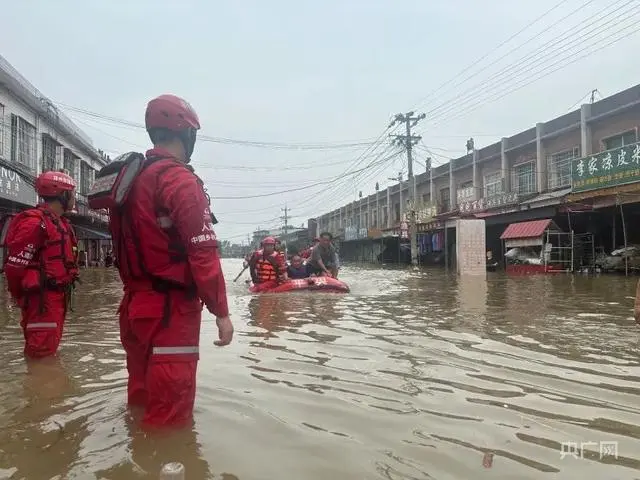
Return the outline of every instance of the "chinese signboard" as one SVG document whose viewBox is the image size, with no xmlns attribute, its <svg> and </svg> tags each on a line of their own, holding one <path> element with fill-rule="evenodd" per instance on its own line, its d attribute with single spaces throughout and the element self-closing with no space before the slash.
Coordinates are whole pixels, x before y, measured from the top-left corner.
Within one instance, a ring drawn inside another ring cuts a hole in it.
<svg viewBox="0 0 640 480">
<path fill-rule="evenodd" d="M 345 227 L 344 238 L 345 241 L 357 240 L 358 239 L 367 238 L 368 234 L 368 230 L 366 228 L 362 228 L 358 229 L 356 226 Z"/>
<path fill-rule="evenodd" d="M 425 223 L 437 215 L 437 209 L 436 205 L 430 202 L 426 202 L 424 203 L 418 203 L 415 210 L 416 218 L 416 223 Z M 411 202 L 407 202 L 407 208 L 409 211 L 403 213 L 403 220 L 408 222 L 410 219 L 412 210 L 413 210 Z"/>
<path fill-rule="evenodd" d="M 484 197 L 475 201 L 469 201 L 461 203 L 459 207 L 460 213 L 475 213 L 494 208 L 510 205 L 517 204 L 519 200 L 518 195 L 516 192 L 507 193 L 494 195 L 490 197 Z"/>
<path fill-rule="evenodd" d="M 572 165 L 572 182 L 573 192 L 581 192 L 631 183 L 640 182 L 640 143 L 636 143 L 587 157 L 573 160 Z"/>
<path fill-rule="evenodd" d="M 9 200 L 25 205 L 35 205 L 37 198 L 34 187 L 26 182 L 18 173 L 3 166 L 0 166 L 0 197 Z"/>
<path fill-rule="evenodd" d="M 424 224 L 419 224 L 418 227 L 418 232 L 427 232 L 431 231 L 444 229 L 445 225 L 442 221 L 437 220 Z"/>
</svg>

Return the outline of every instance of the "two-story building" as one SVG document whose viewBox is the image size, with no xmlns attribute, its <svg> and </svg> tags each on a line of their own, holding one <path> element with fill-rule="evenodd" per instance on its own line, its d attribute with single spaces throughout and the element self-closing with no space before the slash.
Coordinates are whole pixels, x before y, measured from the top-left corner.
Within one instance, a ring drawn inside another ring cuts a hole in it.
<svg viewBox="0 0 640 480">
<path fill-rule="evenodd" d="M 96 212 L 88 209 L 86 195 L 97 170 L 108 163 L 109 158 L 93 146 L 91 139 L 0 55 L 0 213 L 11 213 L 35 205 L 38 200 L 34 185 L 36 176 L 47 170 L 65 170 L 77 181 L 77 214 L 71 215 L 79 240 L 79 249 L 87 253 L 79 258 L 86 257 L 89 262 L 99 258 L 101 249 L 109 247 L 110 237 L 107 231 L 107 218 L 104 212 Z"/>
<path fill-rule="evenodd" d="M 635 151 L 626 147 L 638 142 L 638 127 L 640 123 L 640 84 L 631 88 L 548 121 L 479 149 L 415 176 L 419 201 L 415 209 L 418 217 L 419 245 L 422 261 L 439 263 L 446 261 L 451 266 L 455 260 L 455 218 L 484 218 L 486 226 L 487 249 L 492 251 L 495 257 L 502 258 L 502 244 L 500 237 L 509 224 L 538 219 L 552 219 L 563 230 L 593 234 L 593 249 L 601 248 L 608 251 L 620 246 L 623 232 L 628 238 L 640 236 L 627 226 L 622 232 L 623 217 L 608 206 L 624 204 L 636 204 L 640 199 L 636 185 L 640 185 L 640 170 L 633 165 Z M 346 259 L 370 260 L 382 253 L 385 259 L 407 259 L 408 255 L 402 255 L 407 237 L 406 215 L 413 207 L 406 204 L 408 186 L 406 181 L 315 218 L 318 231 L 327 230 L 338 236 L 343 243 L 341 250 Z M 620 152 L 626 152 L 619 166 Z M 605 151 L 603 156 L 593 155 Z"/>
</svg>

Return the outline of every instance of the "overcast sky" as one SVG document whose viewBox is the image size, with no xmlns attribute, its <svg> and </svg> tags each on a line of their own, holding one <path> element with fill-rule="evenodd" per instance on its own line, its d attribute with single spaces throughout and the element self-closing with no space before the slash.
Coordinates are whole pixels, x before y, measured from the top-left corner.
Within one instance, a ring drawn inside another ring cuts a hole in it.
<svg viewBox="0 0 640 480">
<path fill-rule="evenodd" d="M 142 124 L 147 100 L 165 92 L 185 97 L 199 113 L 203 136 L 282 144 L 286 146 L 320 144 L 321 150 L 262 147 L 199 141 L 193 163 L 210 190 L 220 238 L 241 241 L 256 227 L 277 227 L 286 203 L 296 225 L 354 199 L 359 189 L 372 194 L 376 180 L 383 189 L 405 164 L 404 156 L 384 161 L 394 150 L 389 145 L 374 146 L 365 157 L 363 153 L 384 131 L 392 114 L 412 109 L 429 114 L 416 128 L 424 146 L 417 150 L 418 163 L 431 154 L 436 165 L 463 153 L 466 139 L 472 135 L 478 148 L 570 111 L 597 88 L 604 97 L 636 84 L 640 75 L 637 32 L 595 53 L 591 52 L 640 28 L 639 0 L 539 0 L 535 3 L 509 0 L 408 0 L 244 1 L 148 0 L 26 0 L 2 3 L 2 55 L 93 138 L 95 146 L 114 154 L 148 147 L 145 131 L 104 117 Z M 496 50 L 499 45 L 559 3 L 558 7 Z M 372 167 L 327 184 L 350 168 L 356 171 Z M 564 68 L 559 68 L 584 54 L 590 55 Z M 224 198 L 270 195 L 252 198 Z"/>
</svg>

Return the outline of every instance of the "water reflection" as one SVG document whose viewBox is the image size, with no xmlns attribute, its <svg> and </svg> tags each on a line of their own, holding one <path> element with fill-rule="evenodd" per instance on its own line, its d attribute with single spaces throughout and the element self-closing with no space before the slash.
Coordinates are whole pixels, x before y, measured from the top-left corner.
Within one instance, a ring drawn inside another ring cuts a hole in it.
<svg viewBox="0 0 640 480">
<path fill-rule="evenodd" d="M 0 434 L 0 467 L 12 472 L 11 478 L 38 479 L 46 479 L 65 474 L 69 468 L 77 459 L 79 445 L 86 433 L 81 419 L 67 423 L 62 418 L 69 408 L 64 399 L 74 391 L 73 382 L 60 359 L 53 356 L 37 361 L 25 359 L 23 365 L 12 365 L 20 385 L 14 390 L 13 405 L 8 408 L 3 418 L 6 423 Z M 36 461 L 44 454 L 53 461 L 46 462 Z"/>
<path fill-rule="evenodd" d="M 545 276 L 509 278 L 490 272 L 485 280 L 460 278 L 441 270 L 346 268 L 341 276 L 353 287 L 350 295 L 304 294 L 250 296 L 242 284 L 228 284 L 237 342 L 222 350 L 210 346 L 216 335 L 213 319 L 205 314 L 194 426 L 181 432 L 144 432 L 139 429 L 137 414 L 126 409 L 124 355 L 119 342 L 115 311 L 122 290 L 114 270 L 87 269 L 67 325 L 58 360 L 52 363 L 27 363 L 22 355 L 22 337 L 16 309 L 0 297 L 0 362 L 0 477 L 33 479 L 48 478 L 155 479 L 163 463 L 177 460 L 185 464 L 188 478 L 303 478 L 311 480 L 330 478 L 512 478 L 640 478 L 640 364 L 637 353 L 638 328 L 632 318 L 635 279 L 620 277 Z M 560 455 L 565 442 L 585 443 L 584 458 Z M 617 442 L 618 456 L 600 454 L 600 443 Z M 240 262 L 226 261 L 229 276 L 240 271 Z"/>
</svg>

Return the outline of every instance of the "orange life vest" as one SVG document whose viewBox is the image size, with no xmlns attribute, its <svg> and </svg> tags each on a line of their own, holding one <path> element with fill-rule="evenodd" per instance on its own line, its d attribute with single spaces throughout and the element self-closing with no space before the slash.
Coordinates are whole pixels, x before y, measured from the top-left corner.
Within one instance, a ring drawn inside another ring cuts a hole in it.
<svg viewBox="0 0 640 480">
<path fill-rule="evenodd" d="M 269 282 L 277 280 L 280 270 L 280 266 L 278 262 L 278 255 L 276 251 L 270 255 L 266 255 L 260 250 L 260 255 L 255 264 L 257 278 L 259 283 Z"/>
</svg>

